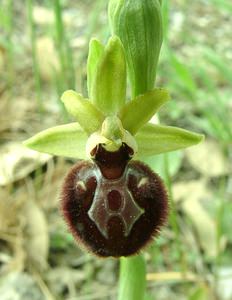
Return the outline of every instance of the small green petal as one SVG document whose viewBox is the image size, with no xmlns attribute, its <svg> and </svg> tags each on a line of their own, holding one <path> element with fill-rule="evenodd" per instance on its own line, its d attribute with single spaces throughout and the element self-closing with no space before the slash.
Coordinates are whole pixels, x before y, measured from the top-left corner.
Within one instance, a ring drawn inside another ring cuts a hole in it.
<svg viewBox="0 0 232 300">
<path fill-rule="evenodd" d="M 98 109 L 102 111 L 106 115 L 117 113 L 125 103 L 126 93 L 126 64 L 124 50 L 119 38 L 115 36 L 109 39 L 109 41 L 106 47 L 97 67 L 96 74 L 93 84 L 93 99 L 91 99 Z"/>
<path fill-rule="evenodd" d="M 91 39 L 89 46 L 89 52 L 87 64 L 87 79 L 88 93 L 91 100 L 92 98 L 92 87 L 93 79 L 95 75 L 97 67 L 97 65 L 104 51 L 104 46 L 96 39 Z"/>
<path fill-rule="evenodd" d="M 158 88 L 137 97 L 133 100 L 127 103 L 122 109 L 119 114 L 119 117 L 121 120 L 124 128 L 134 135 L 142 126 L 146 124 L 159 109 L 163 104 L 170 100 L 169 94 L 167 90 Z"/>
<path fill-rule="evenodd" d="M 70 114 L 74 116 L 83 129 L 87 134 L 90 134 L 96 131 L 100 128 L 104 118 L 103 114 L 87 99 L 83 98 L 82 95 L 79 94 L 74 91 L 70 90 L 64 92 L 61 98 L 61 99 L 64 104 L 66 109 Z"/>
<path fill-rule="evenodd" d="M 86 148 L 87 136 L 85 132 L 81 129 L 78 123 L 72 123 L 58 126 L 50 128 L 41 132 L 37 134 L 31 138 L 22 143 L 29 148 L 41 152 L 55 155 L 60 156 L 83 159 L 86 158 Z"/>
<path fill-rule="evenodd" d="M 204 139 L 204 135 L 194 133 L 180 128 L 175 127 L 165 126 L 151 124 L 147 124 L 141 128 L 135 137 L 138 144 L 138 156 L 149 156 L 163 153 L 176 150 L 185 148 L 200 143 Z"/>
</svg>

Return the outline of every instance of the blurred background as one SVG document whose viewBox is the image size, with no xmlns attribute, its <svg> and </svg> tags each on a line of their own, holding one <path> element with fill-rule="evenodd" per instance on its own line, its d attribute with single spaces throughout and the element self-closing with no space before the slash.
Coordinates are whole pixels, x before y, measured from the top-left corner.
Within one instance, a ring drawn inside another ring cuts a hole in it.
<svg viewBox="0 0 232 300">
<path fill-rule="evenodd" d="M 64 90 L 72 88 L 86 95 L 86 65 L 89 38 L 96 37 L 105 43 L 110 34 L 107 18 L 107 0 L 27 0 L 23 1 L 0 0 L 0 296 L 1 300 L 63 300 L 117 299 L 118 261 L 113 259 L 99 260 L 80 250 L 69 233 L 59 211 L 59 190 L 63 177 L 74 161 L 37 153 L 24 148 L 20 142 L 46 128 L 71 121 L 66 114 L 59 99 Z M 158 72 L 157 85 L 168 88 L 173 99 L 161 111 L 159 117 L 162 124 L 183 127 L 206 135 L 206 142 L 186 150 L 145 159 L 165 180 L 169 190 L 171 211 L 168 224 L 160 236 L 144 253 L 147 265 L 147 291 L 146 300 L 205 300 L 209 299 L 224 300 L 232 299 L 232 151 L 232 4 L 230 0 L 163 0 L 164 40 Z"/>
</svg>

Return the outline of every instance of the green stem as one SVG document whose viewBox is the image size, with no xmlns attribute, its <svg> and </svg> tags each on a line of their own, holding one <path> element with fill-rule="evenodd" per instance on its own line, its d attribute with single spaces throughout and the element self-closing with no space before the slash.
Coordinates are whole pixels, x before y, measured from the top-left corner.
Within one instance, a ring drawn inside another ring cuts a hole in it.
<svg viewBox="0 0 232 300">
<path fill-rule="evenodd" d="M 61 74 L 63 77 L 63 83 L 67 81 L 65 80 L 66 66 L 65 52 L 64 45 L 64 29 L 62 16 L 61 5 L 59 0 L 55 0 L 53 3 L 54 7 L 55 19 L 56 39 L 57 49 L 61 66 Z"/>
<path fill-rule="evenodd" d="M 120 260 L 120 272 L 119 291 L 118 300 L 142 300 L 144 299 L 146 284 L 146 269 L 144 257 L 141 255 L 131 257 L 127 258 L 122 257 Z"/>
<path fill-rule="evenodd" d="M 62 5 L 60 0 L 52 0 L 55 20 L 55 37 L 54 37 L 58 55 L 60 66 L 60 70 L 59 74 L 56 74 L 56 84 L 58 99 L 60 94 L 61 94 L 67 89 L 75 89 L 75 81 L 76 83 L 75 75 L 73 59 L 71 49 L 68 42 L 64 26 L 63 17 L 63 12 Z M 61 101 L 58 101 L 63 118 L 65 122 L 69 119 Z"/>
<path fill-rule="evenodd" d="M 68 87 L 69 88 L 75 89 L 75 74 L 72 52 L 67 39 L 63 21 L 61 1 L 59 0 L 54 0 L 53 2 L 53 6 L 55 18 L 56 41 L 56 42 L 59 59 L 61 66 L 61 79 L 63 87 L 62 86 L 63 91 L 62 92 Z"/>
<path fill-rule="evenodd" d="M 35 26 L 33 18 L 33 0 L 27 0 L 27 6 L 28 20 L 30 31 L 30 36 L 32 51 L 33 69 L 35 84 L 35 86 L 37 97 L 38 108 L 41 113 L 43 110 L 43 105 L 41 95 L 41 80 L 39 72 L 39 68 L 37 60 L 36 43 L 36 39 Z"/>
</svg>

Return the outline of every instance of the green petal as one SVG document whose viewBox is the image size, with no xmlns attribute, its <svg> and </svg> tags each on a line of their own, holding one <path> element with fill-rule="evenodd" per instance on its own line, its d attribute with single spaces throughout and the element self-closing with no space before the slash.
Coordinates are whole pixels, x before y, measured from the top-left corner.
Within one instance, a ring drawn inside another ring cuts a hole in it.
<svg viewBox="0 0 232 300">
<path fill-rule="evenodd" d="M 176 150 L 185 148 L 200 143 L 204 139 L 204 135 L 194 133 L 180 128 L 175 127 L 165 126 L 151 124 L 147 124 L 143 127 L 142 127 L 135 137 L 138 144 L 138 156 L 147 156 L 154 155 Z"/>
<path fill-rule="evenodd" d="M 87 66 L 87 79 L 88 93 L 91 100 L 92 98 L 92 87 L 93 79 L 95 75 L 97 67 L 97 65 L 104 51 L 104 46 L 96 39 L 91 39 L 89 46 L 89 52 Z"/>
<path fill-rule="evenodd" d="M 23 142 L 24 145 L 34 150 L 59 156 L 63 156 L 67 157 L 83 159 L 86 158 L 86 149 L 87 136 L 85 132 L 81 129 L 78 123 L 72 123 L 50 128 L 41 132 L 37 134 L 31 138 Z"/>
<path fill-rule="evenodd" d="M 122 109 L 119 114 L 119 117 L 121 120 L 124 128 L 130 132 L 131 134 L 135 134 L 143 125 L 145 125 L 164 103 L 168 101 L 170 98 L 168 91 L 164 89 L 158 88 L 160 89 L 155 89 L 137 97 L 133 100 L 127 103 Z"/>
<path fill-rule="evenodd" d="M 124 50 L 119 38 L 115 36 L 110 39 L 105 49 L 103 54 L 97 67 L 96 75 L 93 84 L 93 102 L 96 106 L 100 110 L 106 115 L 114 114 L 124 105 L 126 96 L 126 64 Z"/>
<path fill-rule="evenodd" d="M 89 100 L 84 98 L 79 94 L 74 91 L 70 90 L 64 92 L 61 98 L 61 99 L 64 104 L 66 109 L 70 114 L 74 116 L 83 129 L 87 134 L 90 134 L 98 130 L 99 130 L 104 119 L 103 115 Z"/>
</svg>

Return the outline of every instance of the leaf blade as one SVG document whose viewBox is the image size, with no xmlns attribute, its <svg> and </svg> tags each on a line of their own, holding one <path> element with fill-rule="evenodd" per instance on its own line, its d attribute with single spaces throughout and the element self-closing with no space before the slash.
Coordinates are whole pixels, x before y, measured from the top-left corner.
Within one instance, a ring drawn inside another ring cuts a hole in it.
<svg viewBox="0 0 232 300">
<path fill-rule="evenodd" d="M 125 129 L 129 131 L 132 134 L 136 134 L 137 131 L 150 120 L 152 116 L 156 113 L 161 106 L 168 101 L 169 101 L 170 97 L 168 91 L 164 89 L 158 88 L 137 97 L 133 100 L 127 103 L 122 109 L 119 114 L 119 116 Z"/>
<path fill-rule="evenodd" d="M 96 131 L 100 128 L 102 123 L 104 119 L 104 115 L 87 99 L 83 98 L 83 96 L 79 94 L 72 90 L 69 90 L 64 92 L 61 98 L 61 100 L 64 104 L 65 107 L 69 114 L 70 114 L 75 117 L 75 118 L 83 129 L 87 134 L 90 134 Z"/>
<path fill-rule="evenodd" d="M 124 50 L 121 42 L 118 37 L 114 36 L 109 41 L 105 49 L 101 59 L 97 67 L 96 74 L 93 84 L 93 103 L 106 115 L 114 114 L 116 112 L 124 105 L 126 96 L 126 64 Z"/>
<path fill-rule="evenodd" d="M 50 128 L 39 133 L 25 141 L 23 143 L 26 147 L 30 148 L 39 152 L 41 152 L 59 156 L 63 156 L 73 158 L 77 158 L 82 159 L 86 158 L 86 153 L 85 147 L 87 139 L 87 135 L 80 127 L 78 123 L 72 123 L 58 126 Z"/>
<path fill-rule="evenodd" d="M 151 124 L 147 124 L 142 127 L 135 137 L 138 144 L 138 156 L 149 156 L 177 150 L 192 146 L 199 143 L 204 139 L 203 135 L 191 132 L 177 127 L 165 126 Z"/>
</svg>

